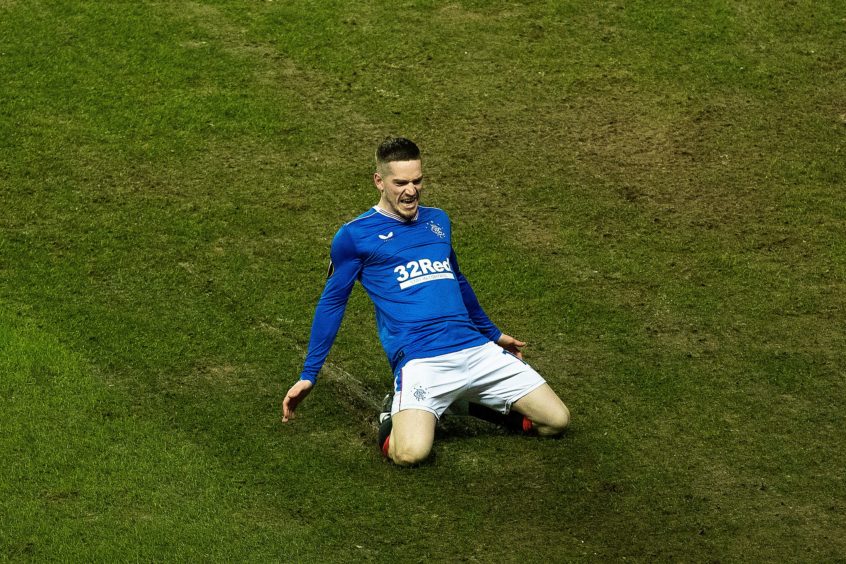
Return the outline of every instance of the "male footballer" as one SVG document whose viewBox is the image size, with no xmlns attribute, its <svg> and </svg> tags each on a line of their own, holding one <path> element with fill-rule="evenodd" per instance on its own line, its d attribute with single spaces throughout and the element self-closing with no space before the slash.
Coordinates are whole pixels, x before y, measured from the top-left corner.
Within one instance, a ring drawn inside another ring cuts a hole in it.
<svg viewBox="0 0 846 564">
<path fill-rule="evenodd" d="M 425 460 L 432 448 L 437 421 L 454 401 L 470 401 L 470 413 L 526 432 L 548 437 L 562 434 L 569 425 L 570 412 L 545 380 L 522 359 L 521 348 L 526 344 L 500 331 L 485 314 L 471 287 L 461 272 L 452 246 L 450 217 L 441 209 L 419 205 L 424 179 L 419 148 L 411 140 L 400 138 L 386 138 L 377 149 L 374 183 L 381 196 L 376 206 L 339 228 L 331 244 L 329 276 L 316 308 L 306 360 L 298 382 L 291 387 L 283 401 L 283 422 L 292 419 L 299 403 L 310 393 L 339 329 L 348 299 L 356 279 L 360 282 L 375 305 L 378 333 L 394 375 L 394 394 L 381 418 L 379 445 L 385 455 L 398 465 L 412 465 Z"/>
</svg>

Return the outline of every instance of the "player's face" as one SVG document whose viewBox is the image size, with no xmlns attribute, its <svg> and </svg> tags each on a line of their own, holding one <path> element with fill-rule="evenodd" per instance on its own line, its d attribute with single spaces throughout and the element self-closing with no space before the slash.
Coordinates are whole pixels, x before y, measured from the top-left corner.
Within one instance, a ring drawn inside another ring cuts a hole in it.
<svg viewBox="0 0 846 564">
<path fill-rule="evenodd" d="M 395 161 L 382 165 L 374 175 L 374 183 L 381 193 L 379 204 L 381 208 L 394 213 L 407 220 L 413 219 L 418 211 L 420 194 L 423 182 L 422 165 L 420 159 L 411 161 Z"/>
</svg>

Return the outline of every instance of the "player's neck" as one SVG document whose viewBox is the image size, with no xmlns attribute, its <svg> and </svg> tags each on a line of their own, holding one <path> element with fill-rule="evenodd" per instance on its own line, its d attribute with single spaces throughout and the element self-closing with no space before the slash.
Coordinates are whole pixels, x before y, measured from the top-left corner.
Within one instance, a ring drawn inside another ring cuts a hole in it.
<svg viewBox="0 0 846 564">
<path fill-rule="evenodd" d="M 409 222 L 417 220 L 420 212 L 419 207 L 415 212 L 414 216 L 410 218 L 403 217 L 394 210 L 389 205 L 385 204 L 380 200 L 374 207 L 378 211 L 384 215 L 405 222 Z"/>
</svg>

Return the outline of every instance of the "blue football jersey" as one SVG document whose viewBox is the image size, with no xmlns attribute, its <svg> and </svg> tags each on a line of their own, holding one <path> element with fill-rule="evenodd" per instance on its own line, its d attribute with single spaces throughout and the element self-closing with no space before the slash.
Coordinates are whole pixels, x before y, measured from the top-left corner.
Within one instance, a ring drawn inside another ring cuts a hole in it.
<svg viewBox="0 0 846 564">
<path fill-rule="evenodd" d="M 307 355 L 300 379 L 315 381 L 339 329 L 348 299 L 357 279 L 374 303 L 379 337 L 393 371 L 412 359 L 436 356 L 498 340 L 502 334 L 483 311 L 470 285 L 461 273 L 451 242 L 451 226 L 447 213 L 437 208 L 420 206 L 416 218 L 409 220 L 375 207 L 342 226 L 334 237 L 330 251 L 331 261 L 327 281 L 316 308 Z"/>
</svg>

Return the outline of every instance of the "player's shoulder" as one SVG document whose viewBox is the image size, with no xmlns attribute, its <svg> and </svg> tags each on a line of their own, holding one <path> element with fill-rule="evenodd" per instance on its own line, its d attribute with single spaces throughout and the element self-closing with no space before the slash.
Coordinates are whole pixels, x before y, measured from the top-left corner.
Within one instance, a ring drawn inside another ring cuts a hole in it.
<svg viewBox="0 0 846 564">
<path fill-rule="evenodd" d="M 378 220 L 379 215 L 375 208 L 371 208 L 352 219 L 345 222 L 339 229 L 340 232 L 344 230 L 349 231 L 361 225 L 366 225 L 376 219 Z"/>
<path fill-rule="evenodd" d="M 356 256 L 361 252 L 363 243 L 367 238 L 368 233 L 377 227 L 373 226 L 374 221 L 378 222 L 378 212 L 372 208 L 346 222 L 338 228 L 333 238 L 332 247 L 339 256 Z"/>
<path fill-rule="evenodd" d="M 345 223 L 345 225 L 350 225 L 354 224 L 358 222 L 365 222 L 368 220 L 376 219 L 380 215 L 376 207 L 372 207 L 367 210 L 354 218 Z"/>
<path fill-rule="evenodd" d="M 374 207 L 356 217 L 346 222 L 339 228 L 337 236 L 344 234 L 355 240 L 370 235 L 373 230 L 379 230 L 386 222 L 386 218 Z"/>
<path fill-rule="evenodd" d="M 446 211 L 440 208 L 420 205 L 418 209 L 419 209 L 419 219 L 423 219 L 425 221 L 439 219 L 444 221 L 449 222 L 449 217 Z"/>
</svg>

